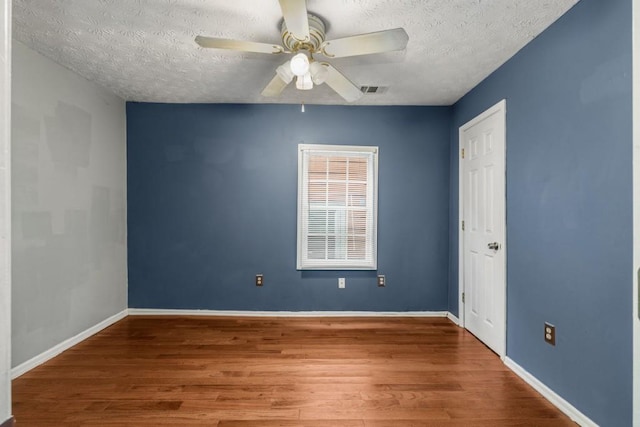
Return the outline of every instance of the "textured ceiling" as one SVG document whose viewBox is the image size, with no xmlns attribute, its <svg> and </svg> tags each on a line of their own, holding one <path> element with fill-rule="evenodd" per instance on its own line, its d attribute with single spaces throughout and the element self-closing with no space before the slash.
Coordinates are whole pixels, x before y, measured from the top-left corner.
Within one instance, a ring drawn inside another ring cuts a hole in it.
<svg viewBox="0 0 640 427">
<path fill-rule="evenodd" d="M 344 100 L 324 85 L 305 91 L 298 91 L 292 83 L 278 98 L 265 98 L 259 94 L 272 78 L 276 67 L 288 59 L 288 55 L 266 55 L 200 48 L 193 39 L 199 35 L 281 44 L 279 28 L 282 19 L 278 0 L 13 0 L 14 38 L 81 75 L 107 88 L 127 100 L 152 102 L 273 103 L 344 104 Z M 449 105 L 455 102 L 573 6 L 579 0 L 307 0 L 308 11 L 325 20 L 328 40 L 356 34 L 403 27 L 410 37 L 406 51 L 358 57 L 335 59 L 330 62 L 359 86 L 389 86 L 384 93 L 363 96 L 356 104 L 367 105 Z"/>
</svg>

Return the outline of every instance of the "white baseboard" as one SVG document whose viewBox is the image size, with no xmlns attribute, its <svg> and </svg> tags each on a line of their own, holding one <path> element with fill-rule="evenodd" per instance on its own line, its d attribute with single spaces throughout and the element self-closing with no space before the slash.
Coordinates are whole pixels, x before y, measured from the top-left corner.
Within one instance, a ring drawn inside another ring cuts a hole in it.
<svg viewBox="0 0 640 427">
<path fill-rule="evenodd" d="M 448 312 L 444 311 L 419 311 L 397 312 L 381 312 L 359 311 L 246 311 L 224 310 L 207 310 L 153 309 L 144 309 L 130 308 L 128 311 L 129 315 L 178 315 L 201 316 L 236 316 L 259 317 L 447 317 Z"/>
<path fill-rule="evenodd" d="M 447 312 L 447 318 L 451 321 L 458 326 L 460 326 L 460 323 L 459 318 L 454 315 L 450 312 Z"/>
<path fill-rule="evenodd" d="M 598 427 L 597 424 L 560 396 L 531 374 L 511 359 L 507 357 L 504 360 L 505 365 L 537 391 L 550 402 L 579 425 L 583 427 Z"/>
<path fill-rule="evenodd" d="M 127 316 L 128 310 L 126 309 L 108 318 L 94 326 L 64 341 L 36 356 L 11 369 L 11 379 L 14 379 L 24 374 L 34 368 L 44 363 L 63 352 L 93 335 Z"/>
</svg>

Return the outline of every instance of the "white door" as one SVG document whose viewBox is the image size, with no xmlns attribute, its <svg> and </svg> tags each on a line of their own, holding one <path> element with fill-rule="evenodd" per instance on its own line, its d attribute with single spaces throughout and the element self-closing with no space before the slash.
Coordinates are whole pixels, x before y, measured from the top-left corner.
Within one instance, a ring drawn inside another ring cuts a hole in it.
<svg viewBox="0 0 640 427">
<path fill-rule="evenodd" d="M 462 237 L 463 289 L 463 323 L 466 328 L 500 356 L 504 358 L 506 349 L 506 255 L 505 174 L 505 117 L 506 103 L 504 100 L 460 128 L 460 142 L 464 151 L 461 155 L 461 193 L 463 197 L 461 201 L 464 229 L 461 233 Z"/>
</svg>

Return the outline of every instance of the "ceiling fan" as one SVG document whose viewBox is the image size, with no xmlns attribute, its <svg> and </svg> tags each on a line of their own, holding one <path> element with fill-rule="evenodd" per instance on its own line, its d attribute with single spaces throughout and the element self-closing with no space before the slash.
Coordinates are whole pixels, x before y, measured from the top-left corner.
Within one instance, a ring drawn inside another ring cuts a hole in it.
<svg viewBox="0 0 640 427">
<path fill-rule="evenodd" d="M 306 0 L 279 0 L 284 19 L 281 28 L 282 45 L 209 37 L 197 35 L 195 42 L 203 48 L 216 48 L 277 55 L 282 54 L 295 54 L 292 58 L 278 67 L 275 76 L 262 92 L 262 96 L 273 97 L 278 96 L 295 77 L 298 90 L 311 90 L 313 86 L 325 83 L 348 102 L 356 101 L 363 95 L 360 89 L 334 67 L 325 61 L 317 61 L 313 55 L 321 55 L 327 58 L 338 58 L 387 52 L 405 49 L 409 37 L 403 28 L 399 28 L 329 40 L 325 40 L 325 24 L 320 18 L 307 12 Z"/>
</svg>

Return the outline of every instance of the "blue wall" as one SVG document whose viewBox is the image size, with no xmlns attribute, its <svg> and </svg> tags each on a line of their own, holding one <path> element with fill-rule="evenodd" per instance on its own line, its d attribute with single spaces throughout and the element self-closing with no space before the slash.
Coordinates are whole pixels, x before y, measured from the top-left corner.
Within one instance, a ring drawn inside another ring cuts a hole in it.
<svg viewBox="0 0 640 427">
<path fill-rule="evenodd" d="M 361 107 L 309 106 L 303 115 L 298 105 L 186 105 L 127 103 L 129 306 L 137 308 L 250 310 L 372 310 L 381 311 L 448 310 L 449 166 L 451 107 Z M 387 288 L 376 287 L 375 272 L 301 272 L 296 270 L 297 143 L 379 145 L 379 235 L 378 272 L 387 276 Z M 257 272 L 266 275 L 264 288 L 254 286 Z M 337 289 L 337 277 L 347 277 L 346 289 Z"/>
<path fill-rule="evenodd" d="M 507 355 L 599 424 L 605 426 L 630 426 L 632 413 L 632 301 L 632 233 L 631 0 L 582 0 L 568 13 L 454 106 L 454 135 L 451 154 L 452 224 L 457 224 L 458 153 L 457 128 L 503 98 L 507 99 L 507 252 L 508 308 Z M 454 225 L 451 229 L 451 279 L 450 308 L 457 313 L 457 229 Z M 543 342 L 543 324 L 547 320 L 557 327 L 557 344 L 554 348 Z"/>
</svg>

